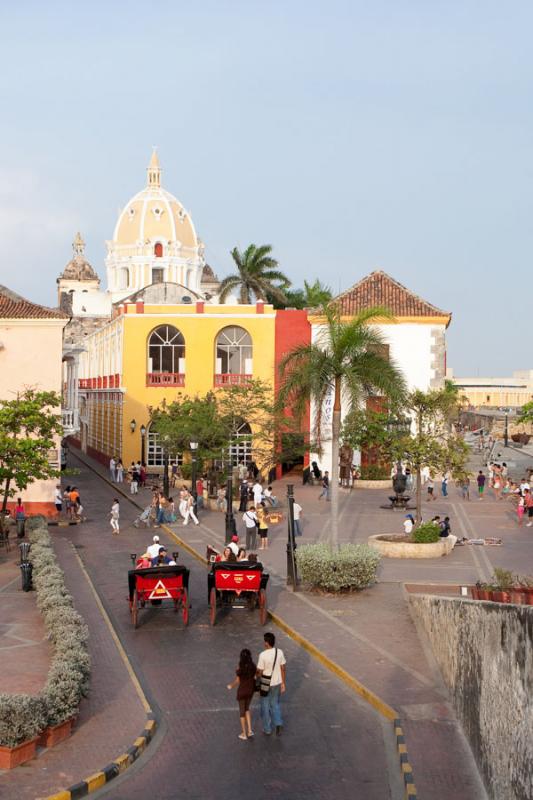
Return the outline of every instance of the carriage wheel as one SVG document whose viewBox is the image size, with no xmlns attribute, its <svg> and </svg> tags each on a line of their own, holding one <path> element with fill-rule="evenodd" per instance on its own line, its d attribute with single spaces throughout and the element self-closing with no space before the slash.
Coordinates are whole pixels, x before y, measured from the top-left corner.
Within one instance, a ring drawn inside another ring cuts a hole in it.
<svg viewBox="0 0 533 800">
<path fill-rule="evenodd" d="M 183 589 L 181 602 L 182 606 L 183 622 L 186 627 L 189 621 L 189 607 L 188 594 L 187 589 Z"/>
<path fill-rule="evenodd" d="M 210 592 L 210 622 L 213 627 L 215 625 L 216 617 L 216 589 L 212 588 Z"/>
<path fill-rule="evenodd" d="M 267 604 L 266 593 L 264 589 L 260 589 L 259 594 L 260 621 L 261 625 L 265 625 L 267 620 Z"/>
<path fill-rule="evenodd" d="M 136 629 L 138 625 L 138 599 L 137 590 L 134 590 L 132 602 L 131 607 L 131 611 L 132 623 Z"/>
</svg>

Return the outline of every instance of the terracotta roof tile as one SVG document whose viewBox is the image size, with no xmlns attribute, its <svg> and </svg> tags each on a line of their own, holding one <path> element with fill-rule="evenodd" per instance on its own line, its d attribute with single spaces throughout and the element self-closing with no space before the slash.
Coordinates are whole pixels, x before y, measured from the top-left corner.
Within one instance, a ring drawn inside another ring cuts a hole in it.
<svg viewBox="0 0 533 800">
<path fill-rule="evenodd" d="M 58 309 L 53 309 L 33 303 L 29 301 L 5 287 L 0 285 L 0 319 L 69 319 L 68 315 Z"/>
<path fill-rule="evenodd" d="M 450 313 L 442 310 L 424 300 L 382 271 L 374 271 L 350 288 L 335 298 L 333 303 L 339 303 L 343 314 L 354 315 L 367 308 L 381 306 L 389 309 L 396 317 L 451 317 Z"/>
</svg>

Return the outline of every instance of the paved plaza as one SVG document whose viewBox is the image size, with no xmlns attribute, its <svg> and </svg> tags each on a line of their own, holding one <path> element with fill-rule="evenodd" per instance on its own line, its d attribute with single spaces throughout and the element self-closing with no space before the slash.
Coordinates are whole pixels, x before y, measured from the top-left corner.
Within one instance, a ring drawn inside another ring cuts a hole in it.
<svg viewBox="0 0 533 800">
<path fill-rule="evenodd" d="M 165 800 L 186 786 L 188 798 L 354 798 L 401 798 L 404 790 L 390 723 L 299 645 L 271 624 L 288 661 L 288 689 L 283 702 L 285 729 L 282 738 L 262 736 L 258 710 L 254 707 L 255 741 L 238 741 L 238 713 L 233 691 L 227 691 L 242 646 L 257 654 L 263 645 L 258 616 L 242 609 L 221 615 L 215 629 L 209 625 L 205 567 L 175 541 L 178 536 L 202 556 L 208 543 L 220 547 L 224 539 L 224 514 L 203 511 L 200 526 L 173 525 L 157 530 L 163 542 L 180 551 L 180 560 L 191 569 L 191 615 L 188 629 L 171 611 L 150 608 L 141 612 L 139 630 L 133 630 L 128 609 L 126 573 L 130 566 L 130 552 L 142 552 L 155 532 L 136 529 L 132 523 L 150 493 L 131 499 L 121 496 L 121 536 L 112 537 L 107 515 L 117 488 L 107 484 L 104 468 L 84 457 L 84 464 L 73 453 L 70 464 L 81 469 L 76 478 L 88 519 L 81 526 L 51 528 L 56 550 L 78 608 L 90 625 L 94 669 L 90 699 L 83 702 L 74 736 L 18 770 L 0 775 L 0 793 L 16 800 L 47 796 L 97 771 L 130 746 L 142 729 L 146 718 L 143 697 L 157 715 L 159 728 L 154 741 L 135 765 L 100 791 L 103 796 L 123 800 L 152 796 Z M 405 586 L 446 592 L 488 577 L 496 565 L 533 574 L 533 529 L 517 529 L 512 505 L 492 499 L 463 501 L 452 487 L 450 496 L 424 505 L 425 516 L 448 514 L 458 536 L 501 536 L 503 547 L 463 547 L 438 560 L 382 560 L 378 585 L 349 597 L 293 592 L 286 589 L 286 523 L 272 528 L 269 550 L 260 556 L 270 570 L 269 607 L 277 616 L 398 712 L 402 721 L 419 796 L 436 800 L 484 798 L 484 791 L 466 741 L 460 729 L 437 668 L 408 611 Z M 401 532 L 403 513 L 383 510 L 386 490 L 354 490 L 341 492 L 341 541 L 364 541 L 373 533 Z M 304 509 L 302 543 L 328 539 L 329 510 L 317 487 L 294 486 L 297 499 Z M 29 612 L 24 642 L 36 642 L 34 671 L 26 669 L 29 691 L 36 690 L 46 670 L 46 644 Z M 4 597 L 14 594 L 28 606 L 33 596 L 19 592 L 14 552 L 0 567 Z M 285 505 L 286 479 L 275 483 L 275 491 Z M 122 658 L 112 637 L 115 630 L 128 658 Z M 91 583 L 108 615 L 111 628 L 101 614 Z M 128 670 L 132 667 L 141 684 L 138 692 Z M 530 454 L 519 454 L 525 464 Z"/>
</svg>

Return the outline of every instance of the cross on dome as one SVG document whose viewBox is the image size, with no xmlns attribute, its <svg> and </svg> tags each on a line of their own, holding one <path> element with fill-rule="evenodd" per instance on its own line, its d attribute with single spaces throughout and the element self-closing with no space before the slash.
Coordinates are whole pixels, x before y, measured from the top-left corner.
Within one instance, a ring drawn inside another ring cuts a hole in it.
<svg viewBox="0 0 533 800">
<path fill-rule="evenodd" d="M 161 184 L 161 170 L 157 153 L 157 147 L 153 145 L 153 150 L 147 172 L 148 180 L 147 185 L 151 188 L 160 188 Z"/>
</svg>

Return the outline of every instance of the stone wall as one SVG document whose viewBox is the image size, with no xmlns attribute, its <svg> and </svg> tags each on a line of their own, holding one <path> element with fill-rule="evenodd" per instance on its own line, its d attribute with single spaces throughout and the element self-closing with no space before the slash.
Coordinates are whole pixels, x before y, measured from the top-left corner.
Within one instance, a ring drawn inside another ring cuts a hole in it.
<svg viewBox="0 0 533 800">
<path fill-rule="evenodd" d="M 489 795 L 494 800 L 531 800 L 533 796 L 533 607 L 479 602 L 421 595 L 410 595 L 409 600 L 412 610 L 425 629 L 482 775 Z"/>
</svg>

